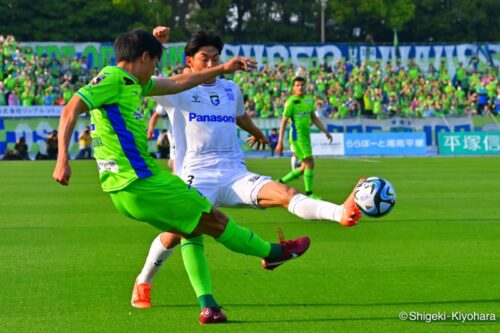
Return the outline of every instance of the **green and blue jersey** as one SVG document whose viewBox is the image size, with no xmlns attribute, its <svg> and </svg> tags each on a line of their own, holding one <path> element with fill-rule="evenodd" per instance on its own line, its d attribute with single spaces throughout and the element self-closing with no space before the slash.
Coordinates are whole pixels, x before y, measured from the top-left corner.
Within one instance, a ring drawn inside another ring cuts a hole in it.
<svg viewBox="0 0 500 333">
<path fill-rule="evenodd" d="M 293 95 L 287 99 L 284 110 L 283 115 L 290 118 L 291 126 L 289 133 L 290 142 L 301 141 L 310 142 L 311 121 L 313 114 L 315 111 L 313 97 L 308 95 L 301 97 Z"/>
<path fill-rule="evenodd" d="M 93 79 L 91 83 L 79 89 L 76 93 L 88 106 L 91 111 L 91 133 L 94 149 L 94 155 L 99 169 L 100 179 L 103 190 L 107 192 L 121 190 L 138 178 L 146 178 L 158 173 L 160 169 L 156 162 L 149 154 L 146 133 L 146 128 L 141 107 L 143 95 L 147 95 L 154 87 L 154 81 L 150 80 L 144 87 L 140 85 L 138 79 L 120 67 L 114 66 L 109 66 L 102 69 L 98 76 Z"/>
</svg>

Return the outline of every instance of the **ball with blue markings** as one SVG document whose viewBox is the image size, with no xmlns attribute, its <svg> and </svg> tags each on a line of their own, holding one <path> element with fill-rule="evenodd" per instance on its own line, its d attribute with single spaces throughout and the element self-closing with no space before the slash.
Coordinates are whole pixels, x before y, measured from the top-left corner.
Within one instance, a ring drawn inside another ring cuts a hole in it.
<svg viewBox="0 0 500 333">
<path fill-rule="evenodd" d="M 394 207 L 396 200 L 396 192 L 390 182 L 383 178 L 377 177 L 369 177 L 359 185 L 358 185 L 354 191 L 354 200 L 357 206 L 362 212 L 364 214 L 371 217 L 380 217 L 389 213 Z"/>
</svg>

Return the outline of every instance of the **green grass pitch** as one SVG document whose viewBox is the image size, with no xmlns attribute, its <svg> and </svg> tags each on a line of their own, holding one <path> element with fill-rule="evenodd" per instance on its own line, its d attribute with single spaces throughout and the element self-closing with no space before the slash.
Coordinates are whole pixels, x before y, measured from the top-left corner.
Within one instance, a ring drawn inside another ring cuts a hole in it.
<svg viewBox="0 0 500 333">
<path fill-rule="evenodd" d="M 207 241 L 206 250 L 210 262 L 216 298 L 226 309 L 230 324 L 202 327 L 197 322 L 199 311 L 196 298 L 189 284 L 178 249 L 157 276 L 152 293 L 154 307 L 149 310 L 137 310 L 128 305 L 134 279 L 141 268 L 151 242 L 158 232 L 149 225 L 128 220 L 116 211 L 107 195 L 100 190 L 95 163 L 91 161 L 72 162 L 73 176 L 69 187 L 62 187 L 51 180 L 53 162 L 0 162 L 0 332 L 453 332 L 500 332 L 500 320 L 493 322 L 474 321 L 463 323 L 451 320 L 430 323 L 399 320 L 399 312 L 442 313 L 493 313 L 500 317 L 500 161 L 499 157 L 467 158 L 425 158 L 316 159 L 315 191 L 329 201 L 342 202 L 359 176 L 381 176 L 391 181 L 397 192 L 396 208 L 389 215 L 380 219 L 363 219 L 355 228 L 344 228 L 335 223 L 303 221 L 282 209 L 223 209 L 234 219 L 270 240 L 275 240 L 278 226 L 283 229 L 287 238 L 308 235 L 312 240 L 311 248 L 304 256 L 272 272 L 261 269 L 259 259 L 231 253 L 211 239 Z M 289 159 L 252 159 L 248 161 L 249 169 L 277 178 L 289 170 Z M 304 186 L 301 179 L 290 184 L 301 190 Z"/>
</svg>

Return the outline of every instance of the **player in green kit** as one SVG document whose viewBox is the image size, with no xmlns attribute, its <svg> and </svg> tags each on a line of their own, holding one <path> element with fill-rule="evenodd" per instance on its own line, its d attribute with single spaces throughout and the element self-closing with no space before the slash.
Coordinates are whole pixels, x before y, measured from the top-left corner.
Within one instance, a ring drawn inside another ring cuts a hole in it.
<svg viewBox="0 0 500 333">
<path fill-rule="evenodd" d="M 283 139 L 288 122 L 292 123 L 289 135 L 290 144 L 293 151 L 299 161 L 301 161 L 301 165 L 280 179 L 279 182 L 286 183 L 303 175 L 306 194 L 312 198 L 320 198 L 313 193 L 313 176 L 314 162 L 312 152 L 312 147 L 310 137 L 310 132 L 311 122 L 315 124 L 326 136 L 332 142 L 332 137 L 315 113 L 313 96 L 305 95 L 305 80 L 301 77 L 296 77 L 293 82 L 293 96 L 289 97 L 286 102 L 280 127 L 278 143 L 275 151 L 282 156 L 283 150 Z"/>
<path fill-rule="evenodd" d="M 134 220 L 147 222 L 161 231 L 170 231 L 183 237 L 188 243 L 192 241 L 200 247 L 199 255 L 204 257 L 203 234 L 208 235 L 232 251 L 262 258 L 263 267 L 273 269 L 288 261 L 301 255 L 308 249 L 310 242 L 309 237 L 302 237 L 295 240 L 277 243 L 268 243 L 247 228 L 242 227 L 213 207 L 208 200 L 177 177 L 159 167 L 149 154 L 146 135 L 146 128 L 140 108 L 143 96 L 174 94 L 215 79 L 219 75 L 256 67 L 252 59 L 234 57 L 229 62 L 195 73 L 188 73 L 166 78 L 151 79 L 162 53 L 162 46 L 153 35 L 142 30 L 136 30 L 119 36 L 114 42 L 118 65 L 105 67 L 91 83 L 76 92 L 61 113 L 59 128 L 59 152 L 53 175 L 55 181 L 68 186 L 71 175 L 68 152 L 69 143 L 78 117 L 81 113 L 91 110 L 91 133 L 94 145 L 94 154 L 98 167 L 103 190 L 109 194 L 117 210 Z M 200 324 L 226 322 L 226 318 L 211 293 L 198 297 L 202 310 Z M 199 271 L 187 269 L 188 274 L 198 280 L 206 278 Z"/>
</svg>

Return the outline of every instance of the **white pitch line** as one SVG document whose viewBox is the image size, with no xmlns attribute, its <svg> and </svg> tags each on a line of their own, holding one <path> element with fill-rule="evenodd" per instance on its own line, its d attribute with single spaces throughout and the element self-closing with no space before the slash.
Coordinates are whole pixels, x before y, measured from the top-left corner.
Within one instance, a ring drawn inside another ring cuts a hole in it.
<svg viewBox="0 0 500 333">
<path fill-rule="evenodd" d="M 337 157 L 337 159 L 352 161 L 356 161 L 366 163 L 380 163 L 380 161 L 378 160 L 369 159 L 359 158 L 347 158 Z"/>
</svg>

